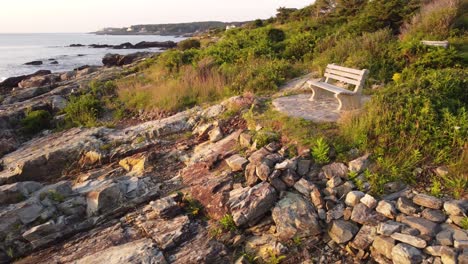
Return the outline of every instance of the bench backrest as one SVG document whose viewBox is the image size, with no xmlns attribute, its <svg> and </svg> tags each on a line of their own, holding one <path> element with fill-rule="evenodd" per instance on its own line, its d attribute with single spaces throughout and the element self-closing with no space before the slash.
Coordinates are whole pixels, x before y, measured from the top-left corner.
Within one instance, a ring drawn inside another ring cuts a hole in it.
<svg viewBox="0 0 468 264">
<path fill-rule="evenodd" d="M 324 74 L 327 83 L 332 79 L 338 81 L 348 84 L 355 85 L 354 93 L 361 93 L 364 86 L 365 80 L 369 72 L 367 69 L 359 70 L 340 66 L 333 64 L 329 64 L 326 69 Z"/>
</svg>

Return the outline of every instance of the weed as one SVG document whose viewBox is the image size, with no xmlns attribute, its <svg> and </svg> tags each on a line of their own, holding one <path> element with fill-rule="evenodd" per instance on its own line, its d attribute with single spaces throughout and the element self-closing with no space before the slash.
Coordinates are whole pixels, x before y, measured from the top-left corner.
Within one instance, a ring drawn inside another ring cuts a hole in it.
<svg viewBox="0 0 468 264">
<path fill-rule="evenodd" d="M 468 230 L 468 217 L 464 217 L 461 221 L 460 223 L 460 227 L 461 227 L 466 230 Z"/>
<path fill-rule="evenodd" d="M 50 121 L 52 118 L 51 114 L 47 111 L 43 110 L 37 110 L 33 111 L 28 111 L 26 112 L 26 116 L 21 121 L 21 126 L 23 131 L 27 134 L 35 134 L 45 129 L 50 128 Z"/>
<path fill-rule="evenodd" d="M 92 127 L 98 125 L 98 118 L 102 112 L 102 108 L 101 103 L 96 97 L 91 94 L 87 94 L 76 97 L 72 96 L 68 104 L 64 110 L 68 126 L 79 126 Z"/>
<path fill-rule="evenodd" d="M 6 255 L 7 254 L 9 258 L 13 259 L 14 257 L 14 252 L 13 248 L 9 247 L 6 251 Z"/>
<path fill-rule="evenodd" d="M 237 230 L 237 227 L 233 219 L 232 215 L 228 214 L 225 214 L 219 221 L 219 223 L 224 230 L 229 231 L 233 231 Z"/>
<path fill-rule="evenodd" d="M 433 178 L 432 183 L 430 190 L 431 195 L 437 197 L 441 197 L 442 193 L 442 188 L 441 183 L 438 179 L 434 179 Z"/>
<path fill-rule="evenodd" d="M 287 257 L 283 255 L 279 255 L 279 257 L 274 250 L 270 249 L 268 250 L 269 256 L 268 263 L 271 264 L 277 264 L 281 263 L 282 260 L 286 258 Z"/>
<path fill-rule="evenodd" d="M 298 245 L 298 247 L 302 245 L 302 238 L 298 236 L 294 236 L 296 237 L 293 237 L 293 242 L 297 247 Z"/>
<path fill-rule="evenodd" d="M 329 156 L 330 147 L 329 146 L 324 139 L 324 138 L 321 137 L 316 140 L 314 147 L 312 147 L 311 152 L 312 156 L 317 163 L 321 164 L 325 164 L 329 162 L 330 161 Z"/>
<path fill-rule="evenodd" d="M 184 208 L 187 213 L 188 214 L 193 217 L 197 217 L 198 216 L 202 213 L 203 209 L 203 208 L 202 204 L 198 201 L 194 199 L 186 194 L 185 194 L 183 198 L 183 199 L 185 206 Z"/>
</svg>

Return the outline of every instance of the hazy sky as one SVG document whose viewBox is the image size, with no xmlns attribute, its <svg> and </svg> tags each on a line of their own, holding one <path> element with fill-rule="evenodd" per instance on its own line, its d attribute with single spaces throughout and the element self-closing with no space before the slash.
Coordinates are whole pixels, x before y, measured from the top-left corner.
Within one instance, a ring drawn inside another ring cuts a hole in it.
<svg viewBox="0 0 468 264">
<path fill-rule="evenodd" d="M 268 18 L 274 15 L 277 8 L 281 6 L 292 7 L 304 7 L 314 1 L 308 0 L 4 0 L 0 4 L 0 33 L 58 32 L 88 32 L 107 27 L 122 27 L 137 24 L 145 24 L 168 23 L 216 20 L 220 21 L 241 21 L 259 18 Z"/>
</svg>

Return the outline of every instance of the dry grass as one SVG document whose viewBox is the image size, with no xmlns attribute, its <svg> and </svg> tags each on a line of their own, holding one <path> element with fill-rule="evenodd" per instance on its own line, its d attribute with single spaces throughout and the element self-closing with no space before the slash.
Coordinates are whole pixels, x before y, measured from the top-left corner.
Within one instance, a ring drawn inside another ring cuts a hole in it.
<svg viewBox="0 0 468 264">
<path fill-rule="evenodd" d="M 401 31 L 400 39 L 404 40 L 419 39 L 424 38 L 428 40 L 444 40 L 448 38 L 450 33 L 450 28 L 457 15 L 457 8 L 460 4 L 460 0 L 434 0 L 422 6 L 418 14 L 417 14 L 408 22 L 403 25 Z"/>
<path fill-rule="evenodd" d="M 144 72 L 143 75 L 133 77 L 122 80 L 117 83 L 119 99 L 130 109 L 135 110 L 178 110 L 208 101 L 213 101 L 222 97 L 225 93 L 225 89 L 227 81 L 225 77 L 215 68 L 210 60 L 202 60 L 196 68 L 190 65 L 183 66 L 177 74 L 172 73 L 158 65 L 153 66 Z"/>
</svg>

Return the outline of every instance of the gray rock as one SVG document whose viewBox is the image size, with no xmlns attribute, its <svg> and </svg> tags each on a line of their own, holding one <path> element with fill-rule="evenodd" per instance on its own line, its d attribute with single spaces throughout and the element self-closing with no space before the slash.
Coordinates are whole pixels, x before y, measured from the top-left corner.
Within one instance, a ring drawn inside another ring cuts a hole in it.
<svg viewBox="0 0 468 264">
<path fill-rule="evenodd" d="M 421 263 L 423 259 L 423 256 L 420 250 L 416 249 L 416 248 L 406 244 L 402 243 L 400 243 L 393 247 L 391 255 L 392 255 L 392 259 L 395 264 L 406 264 Z"/>
<path fill-rule="evenodd" d="M 86 210 L 87 202 L 85 197 L 81 196 L 75 196 L 57 205 L 57 207 L 63 214 L 71 216 L 80 216 L 80 217 L 86 214 Z"/>
<path fill-rule="evenodd" d="M 241 171 L 244 169 L 248 162 L 248 160 L 241 156 L 236 154 L 226 159 L 226 162 L 228 165 L 234 172 Z"/>
<path fill-rule="evenodd" d="M 364 194 L 366 195 L 360 199 L 360 202 L 367 206 L 368 208 L 373 209 L 377 206 L 377 202 L 375 198 L 372 196 L 368 194 Z"/>
<path fill-rule="evenodd" d="M 359 230 L 359 228 L 353 223 L 348 221 L 340 220 L 335 220 L 331 225 L 330 229 L 329 229 L 328 233 L 332 240 L 339 244 L 345 243 L 351 240 L 356 234 Z"/>
<path fill-rule="evenodd" d="M 67 106 L 68 102 L 66 99 L 61 96 L 57 95 L 51 97 L 51 105 L 53 110 L 55 111 L 59 111 L 63 110 Z"/>
<path fill-rule="evenodd" d="M 42 246 L 51 242 L 63 235 L 61 232 L 63 225 L 57 224 L 53 221 L 48 222 L 34 227 L 30 229 L 22 234 L 23 238 L 27 240 L 32 243 L 34 247 Z"/>
<path fill-rule="evenodd" d="M 341 203 L 333 207 L 333 209 L 329 210 L 327 213 L 327 223 L 331 222 L 333 220 L 337 220 L 343 217 L 344 215 L 344 211 L 345 209 L 343 204 Z"/>
<path fill-rule="evenodd" d="M 413 197 L 413 201 L 415 204 L 429 208 L 436 209 L 436 210 L 441 208 L 443 204 L 441 200 L 435 197 L 423 194 L 417 194 L 417 195 Z"/>
<path fill-rule="evenodd" d="M 378 233 L 385 236 L 390 236 L 394 233 L 396 232 L 400 232 L 402 228 L 403 224 L 396 222 L 392 221 L 389 221 L 385 222 L 379 223 L 377 230 Z"/>
<path fill-rule="evenodd" d="M 252 187 L 248 187 L 231 191 L 228 203 L 231 212 L 235 223 L 238 226 L 242 226 L 253 222 L 270 210 L 277 200 L 277 194 L 274 188 L 269 184 L 264 182 Z"/>
<path fill-rule="evenodd" d="M 178 204 L 177 200 L 178 196 L 176 195 L 172 195 L 160 199 L 155 201 L 150 202 L 149 206 L 150 208 L 149 212 L 146 214 L 149 219 L 161 218 L 166 219 L 170 219 L 181 213 L 181 209 Z"/>
<path fill-rule="evenodd" d="M 20 202 L 26 199 L 32 193 L 42 188 L 44 186 L 37 182 L 21 182 L 5 185 L 0 186 L 0 205 L 5 204 L 11 204 Z"/>
<path fill-rule="evenodd" d="M 295 171 L 290 169 L 285 169 L 287 170 L 283 170 L 281 176 L 281 180 L 289 187 L 293 187 L 295 184 L 300 178 L 300 177 Z"/>
<path fill-rule="evenodd" d="M 210 107 L 209 107 L 203 111 L 201 115 L 207 118 L 213 118 L 218 116 L 224 112 L 225 111 L 225 107 L 221 104 L 216 104 L 218 105 L 214 105 Z"/>
<path fill-rule="evenodd" d="M 286 169 L 292 170 L 296 170 L 297 168 L 297 160 L 291 160 L 287 159 L 282 162 L 275 165 L 275 169 L 278 170 L 288 170 Z"/>
<path fill-rule="evenodd" d="M 152 220 L 153 219 L 148 219 L 140 224 L 140 228 L 142 228 L 146 235 L 151 237 L 156 243 L 160 249 L 165 250 L 171 250 L 175 248 L 183 243 L 192 235 L 190 231 L 190 219 L 185 215 L 180 215 L 170 219 L 165 219 L 159 218 Z"/>
<path fill-rule="evenodd" d="M 303 178 L 302 178 L 294 184 L 294 190 L 295 188 L 298 192 L 307 197 L 309 197 L 311 192 L 315 189 L 317 188 L 312 182 L 307 180 Z"/>
<path fill-rule="evenodd" d="M 342 183 L 343 185 L 343 179 L 342 181 L 341 177 L 335 176 L 336 177 L 331 177 L 327 182 L 327 187 L 331 188 L 335 188 L 341 185 Z"/>
<path fill-rule="evenodd" d="M 437 243 L 441 245 L 448 246 L 453 246 L 453 235 L 452 231 L 448 230 L 442 230 L 441 232 L 437 233 L 436 238 Z"/>
<path fill-rule="evenodd" d="M 402 217 L 401 222 L 406 224 L 411 227 L 419 230 L 422 235 L 426 235 L 433 236 L 438 230 L 438 225 L 435 223 L 426 219 L 417 217 L 408 216 L 406 217 Z"/>
<path fill-rule="evenodd" d="M 208 132 L 208 134 L 210 142 L 217 142 L 223 138 L 224 136 L 220 128 L 219 127 L 215 127 L 215 128 Z"/>
<path fill-rule="evenodd" d="M 158 250 L 156 246 L 151 239 L 146 238 L 143 239 L 116 246 L 103 250 L 101 250 L 94 254 L 85 257 L 76 261 L 75 264 L 90 264 L 95 263 L 118 264 L 124 263 L 133 264 L 165 264 L 167 263 L 161 251 Z"/>
<path fill-rule="evenodd" d="M 364 197 L 365 194 L 363 192 L 359 191 L 352 191 L 348 193 L 345 200 L 346 205 L 350 206 L 354 206 L 358 204 L 359 203 L 361 198 Z"/>
<path fill-rule="evenodd" d="M 446 219 L 446 217 L 445 214 L 440 210 L 429 209 L 427 208 L 422 211 L 421 216 L 433 222 L 440 223 L 444 222 Z"/>
<path fill-rule="evenodd" d="M 397 209 L 401 212 L 408 215 L 413 215 L 417 213 L 418 211 L 418 209 L 416 205 L 410 200 L 404 197 L 400 197 L 397 202 Z"/>
<path fill-rule="evenodd" d="M 281 176 L 282 172 L 278 170 L 274 170 L 269 177 L 268 181 L 269 181 L 271 185 L 275 188 L 278 193 L 282 192 L 280 191 L 284 191 L 289 187 L 281 180 Z"/>
<path fill-rule="evenodd" d="M 388 259 L 392 259 L 392 250 L 395 244 L 395 240 L 390 237 L 382 236 L 376 236 L 374 240 L 372 246 L 372 251 L 374 251 L 378 254 L 382 255 Z"/>
<path fill-rule="evenodd" d="M 249 148 L 251 146 L 252 142 L 252 138 L 253 138 L 251 134 L 247 133 L 242 133 L 239 138 L 239 142 L 241 146 L 245 148 Z"/>
<path fill-rule="evenodd" d="M 374 211 L 369 208 L 365 205 L 361 203 L 358 203 L 353 209 L 351 216 L 351 220 L 357 223 L 361 224 L 365 224 L 369 225 L 374 226 L 378 225 L 384 218 L 383 216 L 379 215 Z"/>
<path fill-rule="evenodd" d="M 266 148 L 262 148 L 251 154 L 251 155 L 248 159 L 251 163 L 256 164 L 260 163 L 267 155 L 271 154 Z"/>
<path fill-rule="evenodd" d="M 422 249 L 426 247 L 427 245 L 426 241 L 418 237 L 404 234 L 400 233 L 393 233 L 391 236 L 392 238 L 396 240 L 410 245 Z"/>
<path fill-rule="evenodd" d="M 334 177 L 346 178 L 348 173 L 348 169 L 345 164 L 341 163 L 335 163 L 337 162 L 330 164 L 323 167 L 322 168 L 323 171 L 325 175 L 328 179 L 330 179 Z"/>
<path fill-rule="evenodd" d="M 263 181 L 267 181 L 268 178 L 271 172 L 271 171 L 270 167 L 266 164 L 263 162 L 256 166 L 256 173 L 257 177 Z"/>
<path fill-rule="evenodd" d="M 105 212 L 109 211 L 119 206 L 122 200 L 122 194 L 120 189 L 119 184 L 114 183 L 110 183 L 103 186 L 101 186 L 94 190 L 90 191 L 87 195 L 87 212 L 88 216 L 93 216 Z"/>
<path fill-rule="evenodd" d="M 19 209 L 18 208 L 17 214 L 19 218 L 23 224 L 28 224 L 35 221 L 37 219 L 38 219 L 42 212 L 44 208 L 39 202 L 33 201 L 29 201 L 27 202 L 22 204 Z"/>
<path fill-rule="evenodd" d="M 360 173 L 364 171 L 369 165 L 370 164 L 369 159 L 370 154 L 367 154 L 354 160 L 349 162 L 348 164 L 349 170 L 353 172 Z"/>
<path fill-rule="evenodd" d="M 259 179 L 256 174 L 256 166 L 254 163 L 250 163 L 246 166 L 245 171 L 246 184 L 249 186 L 254 186 L 259 180 Z"/>
<path fill-rule="evenodd" d="M 411 227 L 409 227 L 405 225 L 405 226 L 402 227 L 401 233 L 404 234 L 413 236 L 417 236 L 421 234 L 419 230 Z"/>
<path fill-rule="evenodd" d="M 455 240 L 454 243 L 454 248 L 459 249 L 468 249 L 468 240 Z"/>
<path fill-rule="evenodd" d="M 287 241 L 295 237 L 299 237 L 302 238 L 317 235 L 321 233 L 321 228 L 317 219 L 317 213 L 311 204 L 301 196 L 293 193 L 288 192 L 277 204 L 272 211 L 272 217 L 276 225 L 277 237 L 282 241 Z"/>
<path fill-rule="evenodd" d="M 311 160 L 304 159 L 300 159 L 299 161 L 298 159 L 297 170 L 298 174 L 303 177 L 309 172 L 311 164 L 312 163 Z"/>
<path fill-rule="evenodd" d="M 352 191 L 355 187 L 355 186 L 352 181 L 346 181 L 345 183 L 335 188 L 336 194 L 339 199 L 346 197 L 347 194 Z"/>
<path fill-rule="evenodd" d="M 393 203 L 388 201 L 383 200 L 379 202 L 376 208 L 376 211 L 381 214 L 387 217 L 387 218 L 394 219 L 397 212 L 395 207 Z"/>
</svg>

